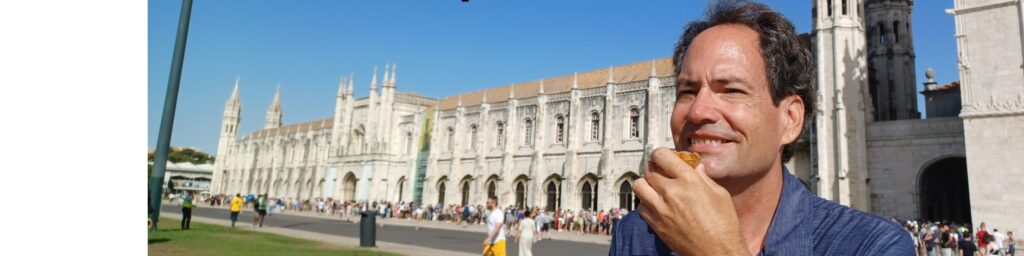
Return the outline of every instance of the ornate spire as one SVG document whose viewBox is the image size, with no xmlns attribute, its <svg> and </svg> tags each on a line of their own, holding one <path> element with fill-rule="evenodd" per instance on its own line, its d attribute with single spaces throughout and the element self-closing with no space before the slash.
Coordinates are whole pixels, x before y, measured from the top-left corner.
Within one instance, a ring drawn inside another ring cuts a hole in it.
<svg viewBox="0 0 1024 256">
<path fill-rule="evenodd" d="M 283 114 L 282 114 L 280 102 L 280 84 L 278 84 L 273 101 L 271 105 L 267 110 L 265 122 L 264 129 L 270 129 L 277 128 L 281 127 Z"/>
<path fill-rule="evenodd" d="M 574 71 L 574 74 L 572 87 L 573 89 L 577 89 L 578 87 L 578 73 Z"/>
<path fill-rule="evenodd" d="M 275 94 L 270 110 L 279 112 L 281 110 L 280 101 L 280 84 L 278 84 L 276 89 Z"/>
<path fill-rule="evenodd" d="M 236 77 L 236 78 L 233 91 L 229 99 L 229 102 L 232 103 L 237 103 L 241 100 L 239 100 L 239 96 L 238 94 L 240 77 Z"/>
<path fill-rule="evenodd" d="M 510 87 L 509 99 L 511 99 L 515 98 L 515 84 L 511 84 Z"/>
<path fill-rule="evenodd" d="M 392 65 L 392 69 L 390 79 L 390 83 L 392 87 L 394 87 L 396 83 L 396 77 L 397 63 L 393 63 Z"/>
<path fill-rule="evenodd" d="M 346 95 L 345 88 L 346 90 L 346 86 L 348 83 L 345 76 L 340 76 L 339 81 L 339 87 L 337 95 L 339 97 Z"/>
<path fill-rule="evenodd" d="M 482 102 L 485 103 L 487 103 L 488 100 L 487 95 L 487 90 L 485 90 L 481 93 L 483 94 L 482 98 Z"/>
<path fill-rule="evenodd" d="M 350 96 L 352 96 L 354 92 L 354 87 L 353 89 L 354 81 L 354 74 L 352 73 L 351 72 L 348 81 L 348 85 L 347 94 Z"/>
<path fill-rule="evenodd" d="M 378 68 L 375 64 L 374 69 L 374 70 L 372 78 L 371 87 L 370 86 L 371 91 L 375 90 L 376 89 L 377 81 L 377 70 Z"/>
<path fill-rule="evenodd" d="M 458 97 L 458 101 L 457 106 L 461 107 L 462 105 L 462 94 L 459 94 Z"/>
</svg>

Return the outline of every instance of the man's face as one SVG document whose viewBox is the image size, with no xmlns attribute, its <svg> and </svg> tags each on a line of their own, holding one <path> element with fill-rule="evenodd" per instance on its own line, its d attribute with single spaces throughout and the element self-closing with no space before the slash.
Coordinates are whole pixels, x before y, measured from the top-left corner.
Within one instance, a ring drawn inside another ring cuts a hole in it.
<svg viewBox="0 0 1024 256">
<path fill-rule="evenodd" d="M 496 201 L 493 199 L 488 199 L 487 202 L 487 208 L 488 210 L 492 210 L 494 209 L 496 205 Z"/>
<path fill-rule="evenodd" d="M 677 150 L 683 150 L 700 153 L 708 177 L 718 179 L 746 177 L 763 174 L 779 159 L 782 146 L 796 139 L 802 124 L 803 102 L 796 96 L 787 97 L 777 106 L 773 103 L 763 60 L 760 53 L 759 36 L 755 31 L 743 25 L 726 24 L 713 27 L 699 34 L 690 45 L 681 64 L 680 74 L 677 78 L 677 98 L 670 122 Z"/>
</svg>

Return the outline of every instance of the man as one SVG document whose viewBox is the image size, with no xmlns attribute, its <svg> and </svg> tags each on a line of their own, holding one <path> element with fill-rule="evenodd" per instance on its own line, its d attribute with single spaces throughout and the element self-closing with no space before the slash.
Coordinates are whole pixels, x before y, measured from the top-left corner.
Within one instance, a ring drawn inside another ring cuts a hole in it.
<svg viewBox="0 0 1024 256">
<path fill-rule="evenodd" d="M 676 157 L 671 149 L 660 148 L 653 151 L 643 177 L 634 182 L 633 190 L 642 203 L 639 211 L 625 217 L 613 237 L 609 255 L 914 255 L 912 241 L 895 222 L 848 208 L 813 195 L 782 164 L 792 156 L 792 143 L 798 138 L 805 121 L 810 118 L 814 104 L 812 81 L 814 71 L 810 54 L 799 42 L 791 22 L 764 5 L 741 0 L 715 2 L 708 7 L 707 20 L 689 23 L 678 43 L 673 57 L 675 66 L 677 97 L 670 121 L 676 149 L 699 153 L 703 161 L 694 169 Z"/>
<path fill-rule="evenodd" d="M 257 223 L 261 228 L 265 218 L 267 214 L 267 207 L 268 203 L 267 198 L 267 194 L 261 194 L 254 202 L 254 209 L 257 213 L 257 216 L 254 217 L 253 227 L 256 227 Z"/>
<path fill-rule="evenodd" d="M 487 209 L 489 212 L 487 219 L 487 232 L 488 236 L 483 240 L 483 255 L 488 256 L 486 255 L 502 256 L 506 255 L 505 245 L 506 235 L 504 226 L 505 216 L 501 209 L 497 207 L 497 198 L 494 196 L 489 196 L 487 202 Z"/>
<path fill-rule="evenodd" d="M 969 235 L 962 236 L 964 237 L 958 242 L 959 252 L 960 250 L 959 256 L 976 256 L 976 252 L 978 251 L 978 247 L 976 247 L 971 235 L 969 236 L 970 232 L 965 232 Z"/>
<path fill-rule="evenodd" d="M 1000 255 L 1005 255 L 1006 251 L 1006 247 L 1004 241 L 1006 240 L 1006 236 L 1000 232 L 999 231 L 998 229 L 993 229 L 992 235 L 994 239 L 994 242 L 1000 250 Z"/>
<path fill-rule="evenodd" d="M 182 204 L 181 202 L 182 209 L 182 214 L 181 229 L 190 229 L 190 222 L 192 214 L 193 198 L 190 192 L 186 192 L 182 198 Z"/>
<path fill-rule="evenodd" d="M 244 202 L 240 194 L 237 194 L 231 199 L 230 204 L 230 212 L 231 226 L 234 227 L 238 219 L 238 217 L 243 207 Z"/>
</svg>

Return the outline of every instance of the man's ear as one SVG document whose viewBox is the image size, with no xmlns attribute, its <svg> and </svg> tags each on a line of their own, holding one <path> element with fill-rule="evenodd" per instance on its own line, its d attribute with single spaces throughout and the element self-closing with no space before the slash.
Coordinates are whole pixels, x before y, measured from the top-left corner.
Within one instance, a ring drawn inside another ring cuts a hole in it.
<svg viewBox="0 0 1024 256">
<path fill-rule="evenodd" d="M 804 102 L 798 95 L 788 95 L 780 102 L 779 107 L 781 111 L 780 115 L 783 132 L 782 144 L 788 144 L 793 142 L 799 137 L 803 126 L 805 109 Z"/>
</svg>

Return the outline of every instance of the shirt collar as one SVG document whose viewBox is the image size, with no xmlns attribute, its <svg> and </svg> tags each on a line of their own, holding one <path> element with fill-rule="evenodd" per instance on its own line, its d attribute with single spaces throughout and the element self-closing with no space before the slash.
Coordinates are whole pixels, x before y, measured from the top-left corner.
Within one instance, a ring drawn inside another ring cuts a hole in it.
<svg viewBox="0 0 1024 256">
<path fill-rule="evenodd" d="M 783 183 L 782 192 L 771 224 L 765 239 L 765 245 L 759 255 L 811 255 L 813 235 L 810 225 L 801 225 L 811 218 L 812 196 L 800 180 L 789 172 L 787 167 L 783 166 L 782 175 Z"/>
</svg>

